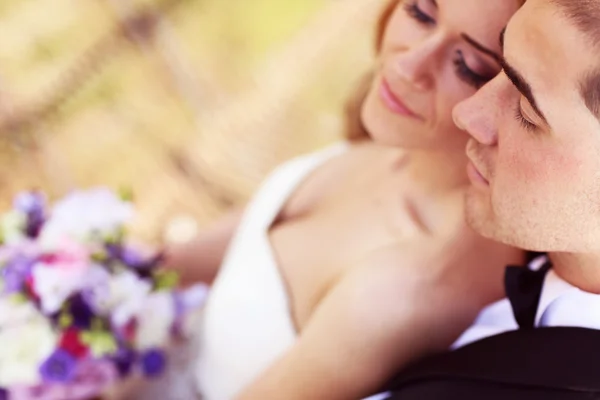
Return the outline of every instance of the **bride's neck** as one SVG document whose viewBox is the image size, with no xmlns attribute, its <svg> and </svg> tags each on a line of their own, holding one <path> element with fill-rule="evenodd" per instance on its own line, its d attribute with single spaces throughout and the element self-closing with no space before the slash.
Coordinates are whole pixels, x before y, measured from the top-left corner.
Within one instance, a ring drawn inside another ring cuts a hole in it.
<svg viewBox="0 0 600 400">
<path fill-rule="evenodd" d="M 407 170 L 413 181 L 418 182 L 424 191 L 433 195 L 440 196 L 454 192 L 458 189 L 461 189 L 468 184 L 468 179 L 466 171 L 467 159 L 464 151 L 429 151 L 411 150 L 406 153 L 407 159 Z"/>
</svg>

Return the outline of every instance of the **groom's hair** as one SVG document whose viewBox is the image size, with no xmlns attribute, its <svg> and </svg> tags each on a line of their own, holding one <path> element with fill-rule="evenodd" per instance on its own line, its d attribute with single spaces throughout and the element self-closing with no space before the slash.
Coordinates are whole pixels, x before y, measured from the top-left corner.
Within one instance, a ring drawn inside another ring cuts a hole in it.
<svg viewBox="0 0 600 400">
<path fill-rule="evenodd" d="M 553 3 L 559 6 L 569 20 L 570 20 L 595 44 L 599 43 L 600 35 L 600 2 L 596 0 L 552 0 Z"/>
<path fill-rule="evenodd" d="M 596 0 L 551 0 L 554 4 L 558 5 L 565 15 L 589 40 L 590 46 L 596 47 L 600 53 L 600 1 Z M 597 64 L 582 78 L 580 85 L 581 94 L 588 108 L 596 117 L 600 118 L 600 63 Z"/>
</svg>

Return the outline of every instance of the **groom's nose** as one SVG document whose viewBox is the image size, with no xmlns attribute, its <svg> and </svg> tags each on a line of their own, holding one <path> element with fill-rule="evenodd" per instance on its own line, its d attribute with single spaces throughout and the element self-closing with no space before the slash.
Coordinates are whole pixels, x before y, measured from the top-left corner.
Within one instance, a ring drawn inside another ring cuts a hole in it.
<svg viewBox="0 0 600 400">
<path fill-rule="evenodd" d="M 498 83 L 496 78 L 480 89 L 476 94 L 456 105 L 453 111 L 453 118 L 455 123 L 459 128 L 468 132 L 470 136 L 478 142 L 484 145 L 492 146 L 496 144 L 498 139 L 498 132 L 495 115 L 499 104 L 497 92 L 494 87 Z"/>
</svg>

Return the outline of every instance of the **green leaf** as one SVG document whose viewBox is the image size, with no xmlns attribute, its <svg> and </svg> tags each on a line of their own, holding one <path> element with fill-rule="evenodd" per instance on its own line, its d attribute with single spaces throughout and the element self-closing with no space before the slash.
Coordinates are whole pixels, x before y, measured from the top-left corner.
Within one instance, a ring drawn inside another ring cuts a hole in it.
<svg viewBox="0 0 600 400">
<path fill-rule="evenodd" d="M 59 326 L 63 329 L 67 328 L 73 324 L 74 320 L 72 316 L 72 315 L 64 312 L 60 314 L 58 322 Z"/>
<path fill-rule="evenodd" d="M 155 288 L 157 291 L 166 290 L 170 290 L 178 286 L 179 280 L 179 275 L 175 271 L 167 270 L 158 270 L 153 273 L 153 277 L 155 282 Z"/>
<path fill-rule="evenodd" d="M 128 187 L 121 187 L 118 192 L 120 197 L 122 201 L 129 202 L 133 202 L 134 198 L 133 188 L 126 186 Z"/>
<path fill-rule="evenodd" d="M 92 331 L 83 332 L 81 335 L 82 342 L 88 346 L 93 356 L 98 358 L 115 353 L 118 349 L 116 341 L 110 332 L 102 331 L 96 331 L 92 330 Z"/>
</svg>

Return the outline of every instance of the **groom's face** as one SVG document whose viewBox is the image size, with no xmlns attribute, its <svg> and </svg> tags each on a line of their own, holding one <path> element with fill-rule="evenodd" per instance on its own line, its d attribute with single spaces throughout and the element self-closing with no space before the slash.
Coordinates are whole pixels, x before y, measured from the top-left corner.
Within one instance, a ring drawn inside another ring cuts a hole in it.
<svg viewBox="0 0 600 400">
<path fill-rule="evenodd" d="M 468 218 L 473 228 L 485 236 L 531 250 L 581 252 L 600 250 L 600 90 L 600 48 L 590 32 L 584 32 L 586 22 L 591 28 L 600 26 L 600 21 L 588 12 L 580 21 L 566 16 L 564 6 L 556 5 L 561 1 L 579 2 L 581 0 L 528 0 L 509 23 L 504 35 L 504 71 L 473 97 L 458 105 L 454 112 L 455 122 L 470 133 L 471 139 L 467 147 L 470 164 L 468 168 L 472 184 L 468 192 L 466 205 Z"/>
</svg>

